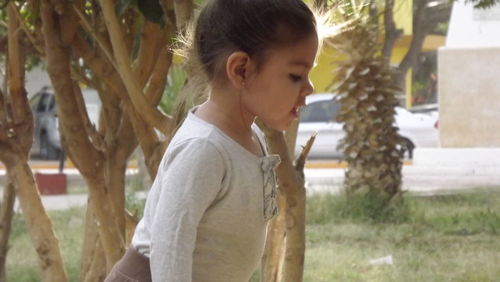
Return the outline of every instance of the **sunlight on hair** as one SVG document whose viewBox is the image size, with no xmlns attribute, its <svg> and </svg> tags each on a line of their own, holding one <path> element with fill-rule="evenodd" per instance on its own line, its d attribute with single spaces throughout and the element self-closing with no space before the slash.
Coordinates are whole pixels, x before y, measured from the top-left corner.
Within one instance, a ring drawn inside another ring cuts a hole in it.
<svg viewBox="0 0 500 282">
<path fill-rule="evenodd" d="M 171 49 L 174 55 L 180 57 L 184 64 L 192 56 L 194 55 L 195 49 L 194 43 L 195 21 L 191 20 L 187 25 L 184 31 L 177 34 L 174 39 Z"/>
<path fill-rule="evenodd" d="M 319 50 L 322 50 L 323 45 L 326 44 L 335 49 L 339 48 L 342 43 L 346 38 L 341 39 L 345 34 L 355 28 L 356 25 L 364 21 L 368 17 L 368 13 L 366 13 L 366 8 L 369 7 L 369 2 L 365 0 L 346 0 L 340 1 L 335 5 L 332 5 L 327 8 L 311 8 L 316 18 L 316 29 L 318 33 L 319 45 Z"/>
<path fill-rule="evenodd" d="M 353 28 L 353 24 L 365 16 L 362 11 L 370 4 L 366 1 L 346 0 L 337 5 L 332 6 L 326 9 L 311 8 L 316 18 L 317 32 L 321 47 L 325 40 L 334 39 L 336 37 Z"/>
<path fill-rule="evenodd" d="M 349 22 L 338 22 L 330 9 L 326 11 L 314 11 L 316 19 L 317 31 L 320 41 L 330 38 L 332 38 L 342 33 L 347 26 L 348 28 Z"/>
</svg>

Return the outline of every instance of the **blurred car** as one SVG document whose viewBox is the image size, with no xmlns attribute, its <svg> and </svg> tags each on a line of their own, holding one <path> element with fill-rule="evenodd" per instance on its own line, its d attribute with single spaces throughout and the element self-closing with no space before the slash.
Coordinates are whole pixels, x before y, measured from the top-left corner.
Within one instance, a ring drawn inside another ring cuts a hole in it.
<svg viewBox="0 0 500 282">
<path fill-rule="evenodd" d="M 439 113 L 439 105 L 436 103 L 431 103 L 429 104 L 425 104 L 414 106 L 409 109 L 409 111 L 413 113 L 426 114 L 431 116 L 435 116 L 437 117 Z"/>
<path fill-rule="evenodd" d="M 415 106 L 409 109 L 410 112 L 417 114 L 424 114 L 430 116 L 436 120 L 436 127 L 440 126 L 439 125 L 439 107 L 438 103 L 432 103 L 428 104 L 424 104 Z"/>
<path fill-rule="evenodd" d="M 55 99 L 54 91 L 48 87 L 44 87 L 30 98 L 30 106 L 33 114 L 34 124 L 34 140 L 31 152 L 31 157 L 47 160 L 57 160 L 63 155 L 63 149 L 61 145 L 59 129 L 59 123 L 57 113 L 57 105 Z M 91 89 L 82 91 L 90 121 L 96 125 L 98 121 L 100 108 L 101 107 L 100 100 L 96 91 Z"/>
<path fill-rule="evenodd" d="M 337 150 L 338 143 L 345 135 L 341 124 L 335 120 L 340 108 L 340 105 L 334 94 L 314 94 L 306 97 L 306 106 L 302 108 L 301 112 L 296 145 L 294 154 L 298 155 L 307 141 L 313 133 L 317 132 L 317 136 L 309 154 L 309 158 L 334 158 L 338 159 L 342 158 L 342 153 Z M 436 119 L 431 116 L 424 114 L 414 114 L 403 108 L 397 106 L 395 119 L 400 134 L 404 139 L 403 149 L 407 149 L 408 157 L 412 159 L 412 152 L 415 147 L 438 147 L 438 133 Z"/>
</svg>

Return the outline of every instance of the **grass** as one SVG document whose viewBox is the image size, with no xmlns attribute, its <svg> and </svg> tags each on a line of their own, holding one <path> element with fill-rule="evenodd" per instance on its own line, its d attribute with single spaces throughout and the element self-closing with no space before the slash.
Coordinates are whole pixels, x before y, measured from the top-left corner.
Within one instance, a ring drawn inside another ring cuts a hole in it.
<svg viewBox="0 0 500 282">
<path fill-rule="evenodd" d="M 483 192 L 477 193 L 427 197 L 405 197 L 406 205 L 395 209 L 391 216 L 381 221 L 362 215 L 356 207 L 348 206 L 343 196 L 318 195 L 308 198 L 306 235 L 307 237 L 304 282 L 339 281 L 459 281 L 465 282 L 500 281 L 500 213 L 500 191 Z M 83 228 L 83 209 L 73 209 L 65 212 L 48 213 L 54 221 L 56 233 L 60 240 L 63 255 L 71 281 L 77 281 Z M 20 215 L 16 215 L 14 222 L 7 268 L 8 281 L 40 281 L 35 254 Z M 368 260 L 392 254 L 394 265 L 370 265 Z M 257 274 L 252 281 L 259 281 Z M 130 205 L 137 205 L 133 200 Z"/>
<path fill-rule="evenodd" d="M 500 242 L 499 238 L 500 228 L 500 192 L 484 192 L 477 194 L 467 194 L 418 198 L 406 198 L 408 211 L 402 213 L 401 220 L 393 220 L 393 223 L 374 222 L 366 218 L 347 216 L 341 212 L 345 200 L 337 196 L 314 196 L 308 200 L 308 224 L 306 228 L 307 239 L 304 281 L 458 281 L 500 281 L 500 251 Z M 368 263 L 370 259 L 382 257 L 392 255 L 395 264 L 374 266 Z"/>
</svg>

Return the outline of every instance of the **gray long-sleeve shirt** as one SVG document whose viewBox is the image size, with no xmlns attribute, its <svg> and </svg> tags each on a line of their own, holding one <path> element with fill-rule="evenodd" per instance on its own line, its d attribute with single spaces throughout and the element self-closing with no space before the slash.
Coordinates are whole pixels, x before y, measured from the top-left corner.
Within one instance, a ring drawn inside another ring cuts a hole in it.
<svg viewBox="0 0 500 282">
<path fill-rule="evenodd" d="M 276 213 L 276 184 L 273 170 L 279 162 L 278 155 L 258 157 L 245 149 L 216 127 L 199 118 L 190 112 L 172 140 L 159 167 L 157 175 L 147 199 L 143 219 L 138 223 L 131 245 L 149 258 L 153 281 L 192 282 L 208 281 L 229 282 L 247 282 L 258 265 L 263 252 L 267 220 Z"/>
</svg>

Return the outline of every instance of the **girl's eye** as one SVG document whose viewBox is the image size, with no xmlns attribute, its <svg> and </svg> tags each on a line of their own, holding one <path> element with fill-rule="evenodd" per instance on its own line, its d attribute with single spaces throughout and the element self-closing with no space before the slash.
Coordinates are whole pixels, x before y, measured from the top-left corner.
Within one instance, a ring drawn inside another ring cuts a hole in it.
<svg viewBox="0 0 500 282">
<path fill-rule="evenodd" d="M 293 82 L 297 82 L 301 81 L 302 77 L 299 75 L 290 74 L 289 76 L 290 78 Z"/>
</svg>

